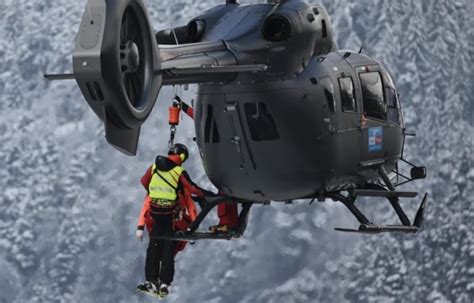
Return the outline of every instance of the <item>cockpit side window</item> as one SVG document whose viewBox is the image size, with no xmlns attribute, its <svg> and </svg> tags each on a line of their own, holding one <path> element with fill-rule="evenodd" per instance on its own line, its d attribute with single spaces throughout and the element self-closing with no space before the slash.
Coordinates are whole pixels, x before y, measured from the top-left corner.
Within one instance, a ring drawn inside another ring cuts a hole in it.
<svg viewBox="0 0 474 303">
<path fill-rule="evenodd" d="M 379 72 L 368 72 L 366 73 L 360 73 L 359 75 L 361 83 L 363 99 L 363 103 L 364 111 L 365 116 L 377 119 L 386 120 L 387 114 L 387 105 L 384 98 L 382 79 Z"/>
<path fill-rule="evenodd" d="M 244 108 L 252 140 L 257 141 L 268 141 L 279 140 L 279 135 L 278 130 L 272 115 L 269 110 L 265 103 L 259 102 L 254 102 L 250 103 L 245 103 Z"/>
<path fill-rule="evenodd" d="M 356 112 L 357 108 L 356 107 L 356 102 L 354 92 L 354 87 L 353 82 L 351 77 L 345 77 L 343 78 L 339 78 L 339 82 L 341 94 L 341 98 L 342 110 L 345 112 Z"/>
</svg>

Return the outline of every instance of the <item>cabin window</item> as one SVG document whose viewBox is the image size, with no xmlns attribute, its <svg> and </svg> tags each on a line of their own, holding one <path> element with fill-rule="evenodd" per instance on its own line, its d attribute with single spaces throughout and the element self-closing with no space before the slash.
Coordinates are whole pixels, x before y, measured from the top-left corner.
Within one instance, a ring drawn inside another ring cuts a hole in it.
<svg viewBox="0 0 474 303">
<path fill-rule="evenodd" d="M 272 115 L 269 110 L 265 103 L 259 102 L 252 103 L 245 103 L 244 108 L 252 140 L 257 141 L 266 141 L 279 140 L 279 133 Z"/>
<path fill-rule="evenodd" d="M 353 82 L 351 77 L 346 77 L 344 78 L 339 78 L 339 82 L 341 94 L 341 100 L 342 110 L 345 112 L 356 112 L 356 102 L 354 92 L 354 87 Z"/>
<path fill-rule="evenodd" d="M 213 115 L 213 107 L 210 103 L 207 106 L 207 113 L 205 125 L 204 139 L 205 143 L 219 143 L 220 139 L 220 137 L 215 118 Z"/>
<path fill-rule="evenodd" d="M 325 97 L 328 107 L 331 112 L 335 112 L 336 110 L 336 100 L 334 96 L 334 87 L 330 78 L 329 77 L 325 77 L 319 80 L 323 88 Z"/>
<path fill-rule="evenodd" d="M 383 88 L 382 80 L 379 72 L 359 73 L 362 89 L 364 112 L 366 116 L 378 119 L 385 120 L 387 115 L 387 111 L 386 104 L 384 99 Z"/>
</svg>

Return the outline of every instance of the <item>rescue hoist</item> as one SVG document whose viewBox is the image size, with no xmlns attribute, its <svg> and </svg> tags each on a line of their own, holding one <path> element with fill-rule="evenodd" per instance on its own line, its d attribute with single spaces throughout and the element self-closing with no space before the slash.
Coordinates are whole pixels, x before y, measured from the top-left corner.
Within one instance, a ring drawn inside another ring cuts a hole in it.
<svg viewBox="0 0 474 303">
<path fill-rule="evenodd" d="M 169 108 L 169 116 L 170 134 L 170 138 L 168 143 L 169 149 L 174 145 L 174 141 L 177 129 L 179 125 L 181 110 L 192 119 L 194 119 L 194 112 L 192 107 L 186 104 L 176 93 L 172 100 L 172 104 Z"/>
</svg>

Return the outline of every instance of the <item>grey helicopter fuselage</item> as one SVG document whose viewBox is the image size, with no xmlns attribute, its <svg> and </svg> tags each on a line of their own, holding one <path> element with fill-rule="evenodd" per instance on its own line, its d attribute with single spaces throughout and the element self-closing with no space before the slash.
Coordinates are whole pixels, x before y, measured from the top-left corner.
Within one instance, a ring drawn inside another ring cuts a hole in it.
<svg viewBox="0 0 474 303">
<path fill-rule="evenodd" d="M 206 172 L 213 184 L 228 195 L 254 201 L 284 201 L 293 199 L 315 197 L 324 192 L 353 187 L 379 178 L 378 171 L 371 169 L 371 164 L 382 160 L 389 169 L 393 168 L 402 151 L 403 123 L 398 99 L 392 79 L 380 63 L 363 54 L 337 50 L 328 14 L 323 7 L 302 2 L 289 1 L 284 3 L 272 3 L 253 5 L 226 4 L 218 6 L 193 19 L 188 26 L 198 27 L 195 22 L 200 22 L 201 33 L 193 32 L 193 42 L 224 41 L 226 50 L 206 53 L 217 65 L 234 60 L 239 64 L 266 64 L 270 68 L 264 73 L 241 73 L 222 75 L 221 81 L 199 84 L 195 108 L 195 124 L 197 140 Z M 364 99 L 376 98 L 382 94 L 382 100 L 365 100 L 365 107 L 379 105 L 379 109 L 364 110 Z M 194 63 L 192 55 L 180 59 L 180 66 L 187 66 L 182 60 L 188 60 L 191 67 Z M 166 85 L 184 83 L 170 77 L 163 80 Z M 158 43 L 166 42 L 166 32 L 157 33 Z M 180 38 L 175 32 L 170 42 Z M 170 61 L 169 66 L 177 63 Z"/>
<path fill-rule="evenodd" d="M 354 188 L 364 188 L 380 179 L 380 166 L 391 172 L 402 154 L 404 138 L 402 116 L 397 94 L 391 77 L 378 61 L 357 52 L 338 50 L 328 13 L 322 6 L 299 1 L 268 1 L 262 4 L 242 5 L 230 0 L 209 10 L 194 18 L 186 25 L 156 32 L 152 27 L 144 3 L 140 0 L 88 0 L 76 41 L 73 57 L 74 74 L 48 75 L 49 79 L 75 79 L 85 99 L 104 124 L 107 141 L 123 153 L 136 155 L 141 126 L 148 117 L 163 85 L 198 84 L 195 112 L 196 139 L 207 175 L 216 187 L 229 196 L 250 201 L 285 201 L 301 198 L 324 197 L 328 193 Z"/>
</svg>

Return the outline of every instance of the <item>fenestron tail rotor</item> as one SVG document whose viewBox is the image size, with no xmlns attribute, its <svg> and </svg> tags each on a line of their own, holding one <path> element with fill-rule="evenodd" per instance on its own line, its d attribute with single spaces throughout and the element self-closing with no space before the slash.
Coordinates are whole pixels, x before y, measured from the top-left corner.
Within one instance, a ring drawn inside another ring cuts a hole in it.
<svg viewBox="0 0 474 303">
<path fill-rule="evenodd" d="M 135 155 L 137 149 L 140 127 L 152 110 L 162 85 L 162 75 L 158 72 L 161 67 L 159 48 L 155 40 L 154 33 L 145 7 L 141 0 L 89 0 L 83 16 L 77 37 L 73 57 L 73 73 L 60 75 L 45 75 L 46 79 L 53 80 L 75 79 L 89 105 L 104 123 L 107 141 L 122 152 L 131 155 Z"/>
<path fill-rule="evenodd" d="M 141 0 L 89 0 L 88 7 L 83 17 L 74 53 L 74 75 L 88 103 L 105 123 L 106 135 L 108 142 L 123 152 L 134 155 L 137 149 L 140 126 L 145 121 L 152 109 L 161 87 L 162 80 L 160 75 L 153 72 L 160 69 L 160 58 L 158 46 L 154 41 L 154 33 L 145 8 Z M 100 35 L 97 43 L 93 48 L 93 57 L 87 42 L 95 38 L 93 34 Z M 100 68 L 100 72 L 89 73 L 96 68 Z M 96 31 L 92 28 L 95 23 L 99 23 Z M 98 65 L 92 69 L 90 63 Z"/>
</svg>

